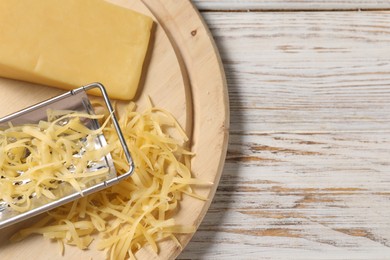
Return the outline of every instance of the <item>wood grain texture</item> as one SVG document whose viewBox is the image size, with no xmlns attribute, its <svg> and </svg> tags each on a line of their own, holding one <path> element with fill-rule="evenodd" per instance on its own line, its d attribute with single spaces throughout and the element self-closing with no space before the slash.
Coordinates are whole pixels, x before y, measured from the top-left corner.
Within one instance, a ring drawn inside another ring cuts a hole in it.
<svg viewBox="0 0 390 260">
<path fill-rule="evenodd" d="M 335 0 L 263 0 L 193 0 L 194 4 L 202 11 L 250 11 L 259 10 L 263 11 L 268 10 L 341 10 L 358 10 L 362 9 L 366 10 L 375 9 L 375 10 L 382 9 L 390 9 L 390 0 L 384 0 L 375 1 L 367 0 L 356 0 L 352 1 L 348 0 L 343 0 L 339 1 Z"/>
<path fill-rule="evenodd" d="M 225 68 L 229 88 L 231 117 L 231 129 L 227 160 L 215 198 L 201 226 L 179 259 L 388 259 L 390 255 L 390 87 L 390 28 L 390 12 L 204 12 L 204 16 L 218 45 Z"/>
</svg>

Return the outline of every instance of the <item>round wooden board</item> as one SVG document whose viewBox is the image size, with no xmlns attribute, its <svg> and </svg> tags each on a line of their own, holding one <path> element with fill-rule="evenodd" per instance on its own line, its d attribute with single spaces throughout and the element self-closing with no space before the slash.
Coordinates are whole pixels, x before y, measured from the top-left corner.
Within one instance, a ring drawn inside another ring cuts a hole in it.
<svg viewBox="0 0 390 260">
<path fill-rule="evenodd" d="M 211 36 L 201 17 L 194 6 L 187 0 L 180 1 L 168 0 L 159 1 L 151 0 L 142 2 L 129 0 L 111 0 L 111 2 L 136 10 L 154 17 L 156 24 L 155 36 L 148 67 L 144 80 L 144 86 L 140 91 L 136 101 L 141 110 L 146 104 L 149 96 L 156 106 L 165 108 L 174 114 L 182 125 L 191 136 L 191 148 L 196 154 L 192 163 L 192 169 L 194 176 L 214 183 L 211 187 L 195 189 L 198 193 L 208 197 L 208 201 L 201 201 L 187 197 L 183 199 L 178 214 L 174 217 L 178 223 L 198 226 L 206 213 L 218 185 L 226 153 L 227 145 L 229 118 L 227 88 L 222 66 Z M 3 230 L 0 234 L 0 258 L 15 259 L 28 259 L 32 257 L 42 259 L 105 259 L 105 254 L 95 249 L 93 243 L 90 250 L 83 251 L 67 245 L 64 256 L 60 256 L 57 245 L 39 236 L 33 236 L 19 243 L 8 243 L 8 238 L 14 231 L 22 226 L 27 226 L 34 220 L 30 220 Z M 11 103 L 3 102 L 0 106 L 0 114 L 4 115 L 62 92 L 56 89 L 10 80 L 0 79 L 0 88 L 3 98 Z M 160 242 L 160 251 L 158 256 L 147 247 L 140 250 L 136 255 L 138 259 L 174 259 L 183 250 L 171 241 Z M 179 236 L 180 241 L 184 247 L 193 235 Z"/>
</svg>

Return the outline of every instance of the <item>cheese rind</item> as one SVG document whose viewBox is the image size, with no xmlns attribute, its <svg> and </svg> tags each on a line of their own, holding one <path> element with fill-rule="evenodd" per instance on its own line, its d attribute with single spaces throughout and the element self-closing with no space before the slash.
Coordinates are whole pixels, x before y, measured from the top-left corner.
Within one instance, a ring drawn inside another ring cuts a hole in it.
<svg viewBox="0 0 390 260">
<path fill-rule="evenodd" d="M 105 85 L 110 98 L 126 100 L 132 99 L 135 95 L 139 84 L 143 65 L 147 51 L 153 22 L 151 18 L 128 9 L 120 7 L 102 0 L 38 0 L 1 0 L 0 5 L 0 77 L 22 80 L 57 87 L 69 90 L 93 82 L 99 82 Z"/>
</svg>

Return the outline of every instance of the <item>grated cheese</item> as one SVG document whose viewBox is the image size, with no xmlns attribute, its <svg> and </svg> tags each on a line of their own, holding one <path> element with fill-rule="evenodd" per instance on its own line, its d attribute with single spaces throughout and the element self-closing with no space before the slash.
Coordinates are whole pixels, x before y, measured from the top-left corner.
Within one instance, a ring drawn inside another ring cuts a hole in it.
<svg viewBox="0 0 390 260">
<path fill-rule="evenodd" d="M 177 225 L 172 217 L 178 208 L 183 193 L 201 199 L 207 199 L 194 193 L 189 185 L 209 185 L 212 184 L 191 177 L 190 160 L 194 154 L 184 148 L 184 144 L 189 140 L 173 116 L 168 112 L 157 108 L 151 107 L 142 113 L 137 112 L 135 103 L 130 102 L 123 116 L 119 118 L 119 123 L 134 161 L 135 171 L 131 177 L 109 188 L 50 211 L 47 216 L 31 228 L 23 229 L 12 237 L 12 241 L 18 241 L 32 234 L 42 234 L 46 237 L 59 241 L 63 252 L 62 243 L 78 246 L 81 250 L 88 248 L 95 234 L 98 232 L 97 249 L 106 251 L 108 259 L 135 259 L 135 252 L 148 243 L 156 254 L 159 250 L 158 241 L 165 239 L 170 239 L 180 246 L 175 234 L 186 234 L 195 232 L 196 227 Z M 122 173 L 126 171 L 128 167 L 122 150 L 112 125 L 107 125 L 103 130 L 107 142 L 113 147 L 111 152 L 117 172 Z M 174 137 L 170 133 L 173 129 L 179 134 Z M 94 107 L 99 107 L 99 103 L 95 103 Z M 107 116 L 107 112 L 100 111 Z"/>
<path fill-rule="evenodd" d="M 13 211 L 24 212 L 31 208 L 33 198 L 38 199 L 42 196 L 52 200 L 58 199 L 57 195 L 53 192 L 67 183 L 79 192 L 90 181 L 105 176 L 109 168 L 104 168 L 91 172 L 86 171 L 88 164 L 99 160 L 110 151 L 109 145 L 98 150 L 91 144 L 97 136 L 102 133 L 103 125 L 100 129 L 94 130 L 88 129 L 80 120 L 91 119 L 97 119 L 103 117 L 81 113 L 69 113 L 69 111 L 48 111 L 48 121 L 41 121 L 37 124 L 14 126 L 10 123 L 9 128 L 0 131 L 0 203 L 6 203 Z M 79 153 L 83 148 L 83 154 Z"/>
</svg>

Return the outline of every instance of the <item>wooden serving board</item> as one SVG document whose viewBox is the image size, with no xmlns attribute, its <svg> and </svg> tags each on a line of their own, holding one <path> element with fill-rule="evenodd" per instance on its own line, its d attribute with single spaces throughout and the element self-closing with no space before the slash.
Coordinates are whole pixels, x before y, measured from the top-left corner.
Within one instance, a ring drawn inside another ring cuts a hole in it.
<svg viewBox="0 0 390 260">
<path fill-rule="evenodd" d="M 156 26 L 148 59 L 148 65 L 143 76 L 143 84 L 135 101 L 141 110 L 147 105 L 149 96 L 156 106 L 167 109 L 175 116 L 191 138 L 190 148 L 196 153 L 192 163 L 193 175 L 202 179 L 211 181 L 215 184 L 210 187 L 195 190 L 200 194 L 207 196 L 209 201 L 201 201 L 187 197 L 183 199 L 178 213 L 175 217 L 177 223 L 198 226 L 206 213 L 213 197 L 221 174 L 226 152 L 229 120 L 227 89 L 223 69 L 211 36 L 205 24 L 194 6 L 187 0 L 178 1 L 170 0 L 153 0 L 142 2 L 134 0 L 110 0 L 110 2 L 144 13 L 154 18 Z M 65 250 L 65 256 L 60 256 L 58 245 L 37 235 L 18 243 L 8 243 L 8 238 L 19 228 L 30 225 L 33 220 L 29 220 L 0 231 L 0 259 L 29 259 L 33 257 L 39 259 L 105 259 L 105 253 L 95 249 L 93 243 L 89 250 L 82 251 L 74 247 L 67 246 Z M 62 90 L 37 85 L 29 83 L 5 79 L 0 79 L 0 91 L 4 100 L 0 105 L 0 117 L 63 92 Z M 166 241 L 160 243 L 160 251 L 158 256 L 147 247 L 141 249 L 136 255 L 138 259 L 171 259 L 177 257 L 182 249 L 172 242 Z M 179 236 L 180 241 L 184 247 L 193 235 Z"/>
</svg>

